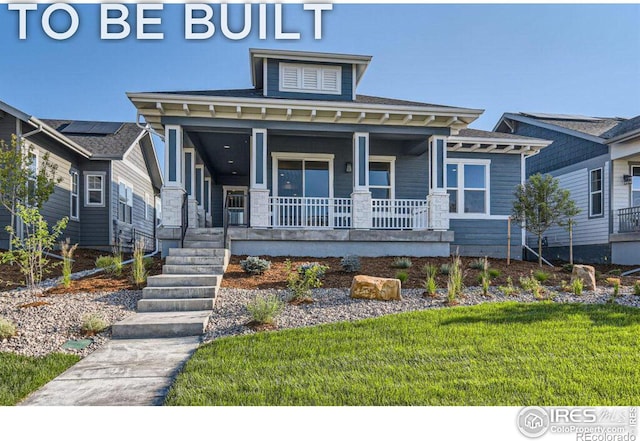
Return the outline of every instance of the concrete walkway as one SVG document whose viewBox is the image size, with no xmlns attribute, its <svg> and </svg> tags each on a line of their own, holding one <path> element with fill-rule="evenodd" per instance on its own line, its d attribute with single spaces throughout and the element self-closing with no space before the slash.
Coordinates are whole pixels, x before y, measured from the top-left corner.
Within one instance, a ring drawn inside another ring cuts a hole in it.
<svg viewBox="0 0 640 441">
<path fill-rule="evenodd" d="M 112 340 L 82 360 L 65 372 L 26 398 L 20 405 L 32 405 L 55 406 L 69 405 L 88 406 L 110 406 L 114 405 L 135 406 L 161 405 L 176 375 L 198 346 L 201 337 L 174 338 L 126 340 Z"/>
</svg>

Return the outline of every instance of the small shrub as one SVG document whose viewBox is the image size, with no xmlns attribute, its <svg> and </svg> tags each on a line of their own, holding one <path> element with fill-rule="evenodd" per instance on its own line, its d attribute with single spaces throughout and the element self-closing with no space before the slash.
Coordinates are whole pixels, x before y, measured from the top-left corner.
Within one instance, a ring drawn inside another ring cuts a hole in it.
<svg viewBox="0 0 640 441">
<path fill-rule="evenodd" d="M 571 273 L 573 272 L 573 264 L 564 264 L 563 266 L 562 264 L 562 269 L 564 272 Z"/>
<path fill-rule="evenodd" d="M 440 266 L 440 273 L 443 275 L 449 275 L 451 269 L 451 265 L 446 263 Z"/>
<path fill-rule="evenodd" d="M 486 262 L 486 258 L 479 258 L 477 259 L 472 261 L 469 265 L 470 269 L 482 270 L 480 271 L 485 270 L 485 265 L 489 263 Z"/>
<path fill-rule="evenodd" d="M 436 266 L 427 264 L 423 268 L 426 275 L 426 279 L 423 285 L 426 291 L 426 294 L 431 297 L 435 297 L 437 289 L 436 276 L 438 270 Z"/>
<path fill-rule="evenodd" d="M 512 279 L 509 275 L 507 278 L 507 285 L 498 287 L 499 291 L 503 293 L 504 295 L 509 296 L 515 296 L 518 292 L 518 290 L 514 287 Z"/>
<path fill-rule="evenodd" d="M 16 334 L 16 328 L 14 324 L 10 321 L 6 319 L 2 318 L 0 318 L 0 340 L 8 339 L 12 337 Z"/>
<path fill-rule="evenodd" d="M 501 275 L 501 274 L 500 270 L 493 268 L 489 268 L 487 272 L 489 276 L 490 279 L 494 279 L 500 277 Z"/>
<path fill-rule="evenodd" d="M 123 267 L 122 262 L 122 258 L 119 256 L 99 256 L 96 260 L 96 267 L 104 270 L 106 274 L 117 277 L 121 276 Z"/>
<path fill-rule="evenodd" d="M 571 285 L 573 294 L 578 295 L 582 295 L 584 286 L 582 279 L 578 278 L 576 278 L 572 281 Z"/>
<path fill-rule="evenodd" d="M 542 299 L 543 297 L 544 290 L 542 286 L 540 281 L 534 277 L 520 277 L 519 282 L 523 289 L 532 293 L 536 299 Z"/>
<path fill-rule="evenodd" d="M 132 282 L 137 286 L 139 286 L 146 282 L 148 273 L 145 265 L 144 258 L 144 241 L 138 241 L 134 244 L 133 261 L 131 267 L 131 272 Z"/>
<path fill-rule="evenodd" d="M 609 285 L 613 287 L 613 294 L 615 297 L 619 296 L 619 291 L 621 283 L 619 278 L 607 278 L 606 281 Z"/>
<path fill-rule="evenodd" d="M 394 268 L 403 269 L 407 269 L 411 267 L 412 263 L 411 259 L 405 257 L 403 258 L 396 258 L 393 262 L 391 266 Z"/>
<path fill-rule="evenodd" d="M 347 255 L 341 259 L 340 263 L 343 270 L 348 273 L 352 273 L 360 271 L 361 267 L 361 263 L 359 257 L 355 255 Z"/>
<path fill-rule="evenodd" d="M 560 283 L 560 290 L 564 292 L 571 293 L 573 292 L 573 289 L 572 284 L 567 283 L 565 280 L 561 280 Z"/>
<path fill-rule="evenodd" d="M 488 296 L 489 294 L 489 290 L 491 283 L 490 278 L 487 271 L 487 273 L 482 273 L 481 285 L 483 293 L 483 295 Z"/>
<path fill-rule="evenodd" d="M 395 277 L 395 278 L 400 280 L 402 284 L 403 283 L 405 283 L 407 279 L 408 281 L 409 276 L 408 272 L 404 271 L 397 271 Z"/>
<path fill-rule="evenodd" d="M 309 262 L 301 264 L 298 268 L 298 271 L 301 276 L 303 276 L 310 270 L 314 270 L 318 279 L 323 279 L 329 267 L 321 264 L 317 262 Z"/>
<path fill-rule="evenodd" d="M 82 334 L 86 336 L 92 336 L 97 334 L 105 330 L 109 326 L 107 322 L 99 315 L 95 314 L 89 314 L 91 315 L 84 316 L 82 320 L 81 329 Z"/>
<path fill-rule="evenodd" d="M 620 276 L 622 272 L 621 270 L 616 268 L 617 269 L 612 269 L 612 270 L 608 272 L 608 274 L 616 276 Z"/>
<path fill-rule="evenodd" d="M 251 275 L 260 275 L 270 269 L 271 262 L 256 256 L 248 256 L 247 259 L 240 261 L 240 265 L 244 272 Z"/>
<path fill-rule="evenodd" d="M 636 296 L 640 296 L 640 281 L 636 281 L 633 286 L 634 293 Z"/>
<path fill-rule="evenodd" d="M 63 256 L 62 269 L 62 283 L 65 288 L 69 288 L 71 284 L 71 278 L 73 262 L 73 255 L 78 246 L 78 244 L 71 246 L 69 237 L 66 240 L 60 243 L 62 258 Z"/>
<path fill-rule="evenodd" d="M 463 275 L 461 262 L 460 257 L 455 255 L 451 264 L 450 268 L 447 286 L 448 292 L 447 299 L 449 304 L 455 303 L 457 299 L 462 293 L 464 287 L 463 282 Z"/>
<path fill-rule="evenodd" d="M 291 261 L 287 260 L 285 264 L 288 273 L 287 282 L 288 288 L 291 294 L 290 301 L 293 302 L 312 301 L 311 294 L 311 289 L 322 287 L 322 282 L 319 274 L 325 274 L 329 267 L 317 263 L 300 266 L 297 270 L 293 270 Z"/>
<path fill-rule="evenodd" d="M 266 296 L 259 296 L 245 306 L 252 319 L 252 321 L 258 324 L 273 324 L 277 316 L 281 314 L 284 309 L 284 304 L 276 295 L 270 295 Z"/>
<path fill-rule="evenodd" d="M 533 276 L 537 281 L 541 283 L 545 283 L 551 276 L 550 274 L 544 271 L 540 270 L 536 270 L 533 274 Z"/>
</svg>

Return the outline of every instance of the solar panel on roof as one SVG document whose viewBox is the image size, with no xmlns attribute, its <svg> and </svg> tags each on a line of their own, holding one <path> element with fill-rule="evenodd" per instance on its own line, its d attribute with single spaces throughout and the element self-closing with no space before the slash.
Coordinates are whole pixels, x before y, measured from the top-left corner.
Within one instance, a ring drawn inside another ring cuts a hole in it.
<svg viewBox="0 0 640 441">
<path fill-rule="evenodd" d="M 116 133 L 119 131 L 123 124 L 118 122 L 96 122 L 74 121 L 67 125 L 61 132 L 67 134 L 99 135 L 111 135 Z"/>
<path fill-rule="evenodd" d="M 524 113 L 524 115 L 535 117 L 535 118 L 550 119 L 572 120 L 579 121 L 600 121 L 604 118 L 593 117 L 578 115 L 558 114 L 536 113 Z"/>
</svg>

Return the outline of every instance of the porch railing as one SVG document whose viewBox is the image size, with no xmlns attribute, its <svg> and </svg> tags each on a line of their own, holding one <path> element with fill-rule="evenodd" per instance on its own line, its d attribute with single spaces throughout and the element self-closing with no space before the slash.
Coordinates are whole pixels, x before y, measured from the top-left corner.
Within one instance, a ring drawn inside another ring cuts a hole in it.
<svg viewBox="0 0 640 441">
<path fill-rule="evenodd" d="M 273 227 L 296 228 L 351 228 L 352 203 L 350 198 L 282 197 L 270 197 L 269 200 Z"/>
<path fill-rule="evenodd" d="M 632 207 L 618 210 L 619 227 L 618 232 L 621 233 L 625 233 L 640 232 L 640 206 L 638 207 Z"/>
<path fill-rule="evenodd" d="M 372 229 L 391 229 L 395 230 L 418 229 L 426 229 L 428 226 L 428 207 L 427 200 L 393 199 L 372 199 Z"/>
</svg>

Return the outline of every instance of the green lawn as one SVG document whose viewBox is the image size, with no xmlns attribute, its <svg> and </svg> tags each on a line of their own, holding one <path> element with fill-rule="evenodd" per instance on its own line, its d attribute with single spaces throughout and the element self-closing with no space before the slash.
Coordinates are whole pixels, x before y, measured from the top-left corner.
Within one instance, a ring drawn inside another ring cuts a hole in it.
<svg viewBox="0 0 640 441">
<path fill-rule="evenodd" d="M 45 357 L 37 358 L 22 356 L 9 353 L 0 353 L 0 406 L 14 405 L 31 393 L 39 388 L 63 372 L 78 361 L 80 357 L 74 355 L 64 354 L 52 354 Z"/>
<path fill-rule="evenodd" d="M 638 405 L 640 398 L 640 310 L 613 305 L 554 304 L 545 302 L 533 304 L 504 303 L 416 312 L 354 322 L 220 339 L 200 348 L 178 377 L 166 400 L 169 405 L 532 405 Z"/>
</svg>

